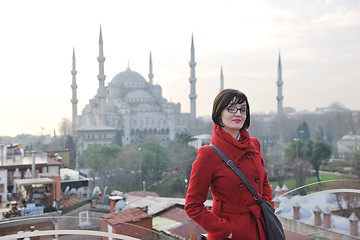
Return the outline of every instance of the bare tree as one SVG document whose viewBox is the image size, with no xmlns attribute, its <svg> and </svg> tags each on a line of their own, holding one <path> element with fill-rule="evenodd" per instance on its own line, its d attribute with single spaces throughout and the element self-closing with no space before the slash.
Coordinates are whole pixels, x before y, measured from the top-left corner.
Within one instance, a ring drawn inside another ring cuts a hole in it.
<svg viewBox="0 0 360 240">
<path fill-rule="evenodd" d="M 70 120 L 66 118 L 62 118 L 61 122 L 58 124 L 60 135 L 69 135 L 71 131 L 71 122 Z"/>
</svg>

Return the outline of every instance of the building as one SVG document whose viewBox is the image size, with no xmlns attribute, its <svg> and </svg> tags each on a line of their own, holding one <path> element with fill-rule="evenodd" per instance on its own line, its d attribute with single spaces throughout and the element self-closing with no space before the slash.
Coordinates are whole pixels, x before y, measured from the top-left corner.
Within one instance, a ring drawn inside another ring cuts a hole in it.
<svg viewBox="0 0 360 240">
<path fill-rule="evenodd" d="M 117 212 L 111 213 L 101 216 L 101 231 L 125 235 L 140 239 L 149 238 L 149 239 L 153 236 L 152 227 L 152 216 L 146 213 L 146 208 L 137 207 Z"/>
<path fill-rule="evenodd" d="M 77 102 L 76 67 L 75 50 L 73 53 L 72 86 L 72 121 L 73 133 L 80 141 L 80 151 L 85 150 L 89 145 L 94 144 L 108 145 L 116 142 L 120 144 L 125 145 L 136 143 L 143 139 L 156 141 L 164 144 L 171 140 L 175 139 L 176 134 L 186 132 L 190 129 L 195 128 L 196 112 L 195 69 L 196 63 L 193 37 L 191 44 L 191 60 L 189 64 L 191 69 L 190 80 L 191 92 L 189 96 L 191 103 L 191 113 L 182 113 L 180 103 L 176 103 L 168 102 L 162 95 L 162 89 L 160 85 L 153 83 L 153 76 L 152 56 L 150 52 L 148 80 L 128 66 L 126 70 L 119 73 L 105 86 L 106 76 L 104 72 L 104 65 L 105 59 L 103 49 L 103 41 L 101 29 L 100 28 L 99 49 L 99 54 L 98 58 L 99 66 L 99 86 L 96 94 L 83 109 L 80 115 L 77 114 Z"/>
<path fill-rule="evenodd" d="M 340 155 L 347 154 L 352 154 L 360 150 L 360 135 L 346 135 L 337 141 L 337 150 Z"/>
</svg>

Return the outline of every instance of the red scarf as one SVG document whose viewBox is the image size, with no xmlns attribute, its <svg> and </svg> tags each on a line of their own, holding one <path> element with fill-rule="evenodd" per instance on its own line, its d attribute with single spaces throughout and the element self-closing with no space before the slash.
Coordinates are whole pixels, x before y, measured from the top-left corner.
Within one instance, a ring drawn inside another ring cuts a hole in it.
<svg viewBox="0 0 360 240">
<path fill-rule="evenodd" d="M 250 140 L 250 136 L 247 130 L 246 129 L 240 130 L 240 139 L 238 140 L 232 136 L 228 133 L 223 130 L 219 125 L 214 124 L 214 129 L 213 127 L 214 133 L 212 134 L 215 134 L 224 141 L 227 142 L 236 147 L 243 150 L 247 148 L 249 144 Z"/>
</svg>

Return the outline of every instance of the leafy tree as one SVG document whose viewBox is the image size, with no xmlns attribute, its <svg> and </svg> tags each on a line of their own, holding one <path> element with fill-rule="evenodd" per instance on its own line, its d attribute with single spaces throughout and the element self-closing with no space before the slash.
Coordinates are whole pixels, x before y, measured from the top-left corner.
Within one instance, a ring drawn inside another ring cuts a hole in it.
<svg viewBox="0 0 360 240">
<path fill-rule="evenodd" d="M 298 126 L 297 131 L 297 138 L 301 140 L 310 140 L 310 134 L 308 126 L 306 122 L 304 121 L 303 123 Z"/>
<path fill-rule="evenodd" d="M 324 135 L 324 131 L 322 127 L 318 127 L 317 131 L 315 133 L 315 138 L 318 139 L 324 139 L 325 133 Z"/>
<path fill-rule="evenodd" d="M 285 156 L 284 154 L 285 161 L 287 164 L 291 164 L 295 162 L 298 158 L 304 159 L 303 151 L 302 151 L 305 144 L 305 142 L 301 140 L 299 140 L 290 144 L 285 150 Z"/>
<path fill-rule="evenodd" d="M 355 151 L 352 155 L 352 166 L 357 176 L 357 179 L 360 180 L 360 151 Z"/>
<path fill-rule="evenodd" d="M 176 169 L 177 174 L 182 178 L 186 177 L 188 178 L 190 177 L 191 167 L 193 162 L 196 158 L 197 153 L 197 149 L 187 144 L 192 139 L 191 135 L 187 134 L 188 133 L 184 133 L 176 136 L 175 140 L 170 143 L 169 148 L 171 156 L 170 158 L 171 158 L 172 169 Z"/>
<path fill-rule="evenodd" d="M 310 162 L 312 166 L 315 171 L 318 181 L 320 181 L 320 176 L 319 174 L 320 166 L 328 160 L 328 158 L 331 154 L 331 146 L 323 140 L 319 139 L 314 141 L 297 141 L 289 145 L 287 149 L 285 149 L 285 159 L 288 164 L 293 164 L 298 162 L 294 160 L 301 159 L 305 160 Z"/>
<path fill-rule="evenodd" d="M 155 142 L 146 142 L 139 145 L 139 148 L 142 154 L 143 161 L 142 168 L 143 173 L 146 180 L 151 182 L 155 181 L 158 182 L 161 180 L 162 172 L 166 171 L 168 170 L 169 162 L 169 156 L 168 151 L 166 148 Z"/>
<path fill-rule="evenodd" d="M 325 161 L 327 161 L 331 154 L 331 146 L 328 144 L 323 140 L 318 139 L 318 140 L 313 141 L 312 148 L 311 156 L 309 159 L 309 160 L 313 167 L 315 171 L 318 181 L 320 181 L 320 177 L 319 173 L 320 167 Z"/>
<path fill-rule="evenodd" d="M 117 146 L 113 145 L 108 146 L 94 145 L 90 145 L 79 157 L 78 161 L 80 167 L 88 168 L 91 169 L 91 174 L 94 180 L 99 177 L 101 187 L 105 187 L 106 180 L 110 175 L 114 167 L 116 167 L 119 157 L 119 153 L 121 152 L 121 148 Z"/>
</svg>

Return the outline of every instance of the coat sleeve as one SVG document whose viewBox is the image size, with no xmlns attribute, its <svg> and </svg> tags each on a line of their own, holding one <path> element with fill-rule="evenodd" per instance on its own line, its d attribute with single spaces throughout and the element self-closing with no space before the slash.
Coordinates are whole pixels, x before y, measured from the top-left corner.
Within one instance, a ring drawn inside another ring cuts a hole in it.
<svg viewBox="0 0 360 240">
<path fill-rule="evenodd" d="M 261 161 L 261 163 L 264 169 L 263 182 L 262 198 L 267 201 L 274 207 L 274 204 L 272 200 L 272 190 L 269 181 L 266 169 L 265 168 L 265 163 L 263 157 L 261 153 L 261 147 L 259 142 L 256 138 L 255 142 L 255 146 L 256 145 L 260 153 Z"/>
<path fill-rule="evenodd" d="M 210 234 L 217 239 L 226 239 L 230 235 L 231 231 L 231 227 L 229 222 L 227 219 L 221 218 L 216 215 L 208 210 L 204 205 L 207 198 L 208 190 L 212 180 L 214 171 L 214 166 L 211 161 L 215 158 L 212 155 L 216 152 L 210 152 L 212 151 L 211 147 L 206 146 L 199 149 L 197 157 L 192 166 L 192 170 L 185 202 L 185 210 L 188 216 L 196 222 L 206 230 Z"/>
</svg>

